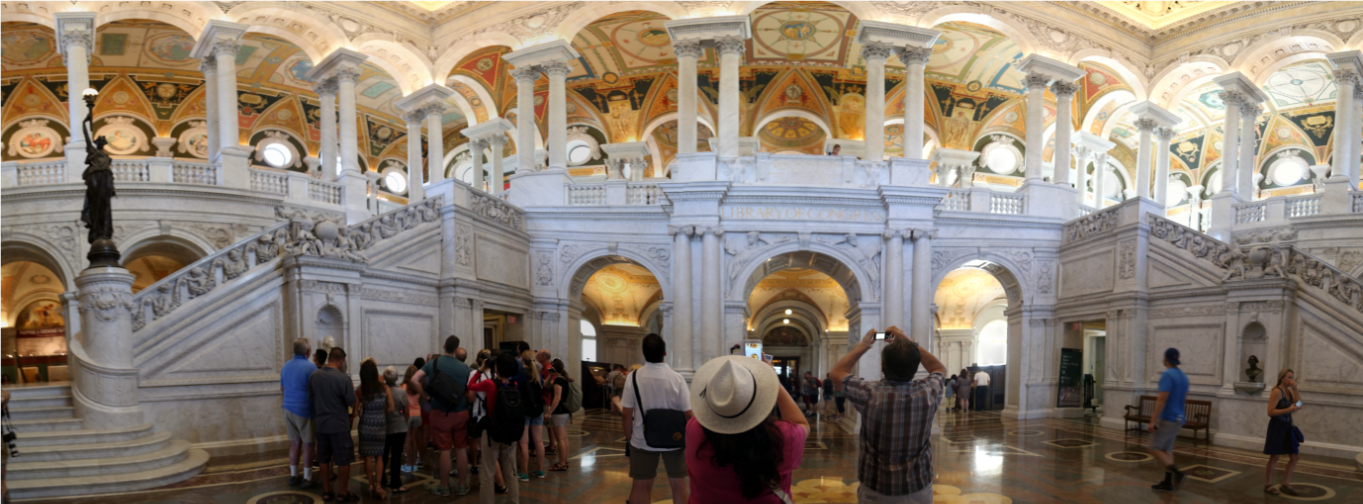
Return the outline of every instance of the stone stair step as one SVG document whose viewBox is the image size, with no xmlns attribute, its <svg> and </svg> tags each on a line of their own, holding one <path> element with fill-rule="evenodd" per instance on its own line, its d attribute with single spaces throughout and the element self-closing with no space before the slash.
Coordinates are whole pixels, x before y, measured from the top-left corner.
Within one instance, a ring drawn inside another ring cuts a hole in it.
<svg viewBox="0 0 1363 504">
<path fill-rule="evenodd" d="M 49 393 L 50 394 L 37 395 L 26 397 L 11 397 L 10 405 L 11 411 L 20 408 L 36 408 L 73 406 L 73 398 L 69 393 L 65 394 Z"/>
<path fill-rule="evenodd" d="M 10 392 L 12 401 L 22 399 L 40 396 L 51 396 L 62 395 L 71 396 L 71 391 L 70 382 L 40 383 L 39 384 L 6 386 L 5 390 Z"/>
<path fill-rule="evenodd" d="M 10 460 L 16 462 L 30 462 L 103 458 L 138 455 L 163 449 L 171 443 L 171 434 L 167 432 L 154 432 L 149 435 L 129 440 L 107 442 L 19 447 L 20 457 Z M 25 437 L 20 434 L 20 441 Z"/>
<path fill-rule="evenodd" d="M 67 460 L 11 462 L 6 469 L 7 481 L 81 477 L 139 472 L 163 467 L 177 463 L 187 458 L 191 445 L 187 441 L 173 440 L 166 447 L 156 451 L 134 455 L 111 457 Z M 22 460 L 27 458 L 22 456 L 12 460 Z"/>
<path fill-rule="evenodd" d="M 170 465 L 131 473 L 107 474 L 79 477 L 66 477 L 8 481 L 7 485 L 13 498 L 18 499 L 56 497 L 62 496 L 102 494 L 133 491 L 154 488 L 184 481 L 200 473 L 206 465 L 209 458 L 208 452 L 198 449 L 189 449 L 185 459 Z M 88 502 L 100 502 L 96 499 Z M 111 499 L 102 502 L 113 502 Z"/>
<path fill-rule="evenodd" d="M 22 439 L 25 434 L 31 434 L 41 432 L 50 432 L 61 431 L 68 432 L 81 429 L 83 423 L 81 419 L 73 418 L 51 418 L 47 419 L 14 420 L 10 423 Z"/>
<path fill-rule="evenodd" d="M 74 418 L 74 407 L 70 406 L 52 406 L 48 407 L 10 407 L 9 411 L 11 419 L 16 421 L 46 419 L 53 419 Z"/>
<path fill-rule="evenodd" d="M 25 435 L 20 435 L 16 442 L 21 449 L 26 447 L 33 451 L 40 451 L 42 447 L 58 445 L 66 445 L 125 441 L 145 437 L 152 432 L 153 424 L 145 423 L 137 426 L 106 430 L 97 430 L 83 429 L 67 431 L 39 432 L 32 432 Z"/>
</svg>

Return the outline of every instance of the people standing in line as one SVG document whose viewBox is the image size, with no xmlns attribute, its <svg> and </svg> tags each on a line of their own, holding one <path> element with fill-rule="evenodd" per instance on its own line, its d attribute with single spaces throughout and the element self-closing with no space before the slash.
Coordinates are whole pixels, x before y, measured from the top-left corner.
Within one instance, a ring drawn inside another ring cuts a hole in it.
<svg viewBox="0 0 1363 504">
<path fill-rule="evenodd" d="M 1185 401 L 1189 386 L 1188 378 L 1178 367 L 1180 363 L 1180 352 L 1174 348 L 1169 348 L 1165 351 L 1163 362 L 1166 368 L 1160 378 L 1157 398 L 1148 427 L 1152 434 L 1149 449 L 1152 454 L 1166 470 L 1164 480 L 1151 486 L 1160 491 L 1172 491 L 1184 480 L 1184 473 L 1176 467 L 1173 452 L 1175 438 L 1185 422 Z"/>
<path fill-rule="evenodd" d="M 312 362 L 316 367 L 315 369 L 319 370 L 325 367 L 328 359 L 328 349 L 319 348 L 313 353 Z M 314 429 L 311 446 L 310 453 L 311 466 L 315 472 L 320 468 Z"/>
<path fill-rule="evenodd" d="M 839 383 L 834 383 L 834 399 L 837 410 L 837 416 L 840 418 L 845 415 L 845 395 L 843 387 Z M 831 372 L 829 380 L 831 381 Z"/>
<path fill-rule="evenodd" d="M 988 408 L 991 377 L 981 366 L 974 376 L 974 383 L 975 387 L 974 394 L 975 411 L 984 411 Z"/>
<path fill-rule="evenodd" d="M 479 441 L 483 437 L 488 435 L 480 429 L 475 427 L 487 416 L 487 398 L 484 392 L 476 392 L 470 399 L 470 429 L 471 453 L 477 455 L 478 465 L 471 468 L 471 474 L 480 476 L 480 482 L 485 481 L 481 477 L 480 472 L 482 468 L 481 447 L 485 444 Z M 494 371 L 496 360 L 494 352 L 485 348 L 478 354 L 476 363 L 477 367 L 470 376 L 469 387 L 472 388 L 475 384 L 485 381 L 493 381 L 495 377 Z M 493 464 L 495 475 L 495 494 L 507 493 L 507 489 L 500 465 Z"/>
<path fill-rule="evenodd" d="M 505 400 L 502 394 L 520 394 L 517 386 L 511 378 L 518 374 L 518 365 L 514 356 L 505 353 L 497 356 L 495 360 L 496 376 L 494 380 L 483 380 L 470 386 L 465 394 L 470 400 L 481 398 L 485 405 L 488 421 L 482 423 L 487 426 L 480 438 L 481 450 L 480 471 L 480 504 L 493 504 L 495 495 L 501 489 L 493 486 L 493 476 L 496 472 L 495 465 L 499 460 L 502 473 L 507 475 L 514 474 L 516 467 L 515 453 L 517 443 L 494 440 L 493 424 L 497 414 L 499 402 Z M 512 504 L 519 504 L 519 482 L 514 478 L 507 478 L 506 485 L 508 497 Z M 524 415 L 513 410 L 510 415 Z M 514 404 L 523 405 L 519 397 Z M 509 414 L 503 411 L 503 417 Z M 513 403 L 506 401 L 508 405 Z"/>
<path fill-rule="evenodd" d="M 873 382 L 849 375 L 859 359 L 870 349 L 875 340 L 875 328 L 868 331 L 854 349 L 832 368 L 831 377 L 844 391 L 861 416 L 860 447 L 858 457 L 859 503 L 886 503 L 929 504 L 933 501 L 932 483 L 933 477 L 931 437 L 931 426 L 943 396 L 945 367 L 936 357 L 909 338 L 897 327 L 892 326 L 885 331 L 894 336 L 881 351 L 882 380 Z M 914 380 L 920 364 L 927 370 L 928 376 Z"/>
<path fill-rule="evenodd" d="M 353 383 L 344 370 L 346 357 L 345 351 L 340 347 L 333 346 L 329 352 L 326 367 L 313 372 L 309 379 L 310 393 L 313 402 L 314 422 L 323 491 L 323 501 L 357 502 L 361 499 L 348 491 L 350 467 L 354 460 L 354 443 L 350 433 L 353 419 L 359 412 Z M 339 495 L 332 493 L 331 471 L 334 466 L 338 470 L 340 490 Z"/>
<path fill-rule="evenodd" d="M 542 349 L 535 353 L 535 359 L 540 370 L 540 382 L 543 386 L 542 394 L 546 410 L 545 424 L 542 428 L 543 432 L 542 436 L 549 438 L 549 444 L 545 451 L 546 456 L 556 455 L 557 449 L 557 442 L 552 432 L 552 426 L 548 416 L 552 410 L 548 407 L 552 401 L 553 392 L 552 387 L 557 375 L 552 365 L 552 356 L 548 350 Z"/>
<path fill-rule="evenodd" d="M 425 450 L 434 448 L 431 433 L 431 422 L 430 417 L 431 407 L 431 403 L 430 399 L 418 390 L 416 393 L 419 398 L 420 408 L 421 406 L 422 432 L 421 436 L 423 441 L 418 447 L 417 454 L 416 469 L 426 467 L 422 459 L 422 454 Z M 424 368 L 427 359 L 423 357 L 417 357 L 413 364 L 419 371 Z M 413 382 L 423 387 L 428 384 L 423 380 L 418 380 Z"/>
<path fill-rule="evenodd" d="M 821 384 L 817 378 L 813 376 L 812 372 L 806 371 L 803 377 L 803 397 L 805 409 L 812 415 L 817 413 L 816 407 L 818 403 L 818 395 Z"/>
<path fill-rule="evenodd" d="M 958 403 L 958 410 L 962 412 L 969 412 L 974 382 L 968 369 L 963 368 L 958 376 L 956 395 Z"/>
<path fill-rule="evenodd" d="M 444 341 L 444 354 L 427 360 L 424 367 L 414 375 L 413 382 L 419 394 L 424 398 L 430 400 L 429 433 L 439 452 L 439 462 L 435 472 L 436 480 L 430 487 L 432 494 L 450 497 L 451 450 L 453 450 L 458 478 L 457 485 L 453 490 L 459 497 L 470 492 L 467 451 L 468 403 L 464 393 L 466 389 L 471 369 L 455 357 L 461 341 L 458 337 L 451 335 Z"/>
<path fill-rule="evenodd" d="M 948 411 L 953 411 L 955 402 L 954 396 L 955 394 L 955 388 L 957 384 L 958 376 L 956 375 L 951 375 L 945 382 L 945 395 L 946 403 L 948 406 Z"/>
<path fill-rule="evenodd" d="M 730 355 L 716 358 L 697 369 L 691 388 L 690 402 L 696 409 L 686 428 L 686 467 L 690 482 L 689 504 L 736 503 L 779 504 L 789 502 L 793 471 L 800 465 L 810 425 L 795 400 L 782 388 L 770 361 L 760 362 L 747 357 Z"/>
<path fill-rule="evenodd" d="M 839 418 L 838 417 L 834 403 L 834 387 L 830 377 L 827 374 L 822 384 L 823 406 L 823 414 L 833 419 Z"/>
<path fill-rule="evenodd" d="M 307 338 L 299 338 L 293 342 L 294 357 L 281 368 L 281 389 L 283 396 L 282 406 L 289 446 L 290 488 L 312 488 L 315 484 L 312 477 L 312 465 L 315 433 L 314 429 L 312 401 L 310 391 L 309 378 L 318 368 L 307 359 L 311 353 L 310 342 Z M 302 475 L 298 474 L 301 457 Z"/>
<path fill-rule="evenodd" d="M 567 442 L 567 426 L 571 420 L 571 413 L 568 409 L 566 401 L 571 391 L 571 384 L 573 380 L 569 377 L 562 361 L 558 359 L 553 359 L 550 366 L 554 369 L 553 379 L 550 386 L 552 390 L 552 397 L 547 410 L 552 412 L 546 415 L 550 430 L 552 443 L 556 442 L 559 449 L 557 451 L 558 461 L 548 470 L 558 472 L 565 471 L 569 468 Z"/>
<path fill-rule="evenodd" d="M 545 457 L 542 430 L 544 424 L 545 406 L 543 398 L 544 385 L 539 365 L 531 351 L 527 350 L 522 352 L 520 360 L 523 366 L 518 383 L 523 393 L 525 417 L 524 422 L 524 433 L 519 443 L 520 463 L 518 479 L 527 483 L 532 475 L 538 478 L 545 478 Z M 538 461 L 538 469 L 532 472 L 530 462 L 532 458 Z"/>
<path fill-rule="evenodd" d="M 1290 478 L 1299 459 L 1299 431 L 1293 424 L 1292 413 L 1302 409 L 1301 398 L 1297 390 L 1294 370 L 1285 368 L 1278 373 L 1277 382 L 1270 395 L 1267 411 L 1270 418 L 1267 430 L 1263 453 L 1270 456 L 1266 467 L 1264 492 L 1272 495 L 1285 494 L 1289 496 L 1299 495 L 1290 484 Z M 1289 455 L 1281 485 L 1275 490 L 1273 483 L 1273 473 L 1281 455 Z"/>
<path fill-rule="evenodd" d="M 358 414 L 360 419 L 359 426 L 359 451 L 370 486 L 370 496 L 377 499 L 386 499 L 387 495 L 381 488 L 383 471 L 382 458 L 387 436 L 387 414 L 394 409 L 394 402 L 388 388 L 379 377 L 376 361 L 371 357 L 362 362 L 359 375 L 361 383 L 355 392 L 359 399 Z"/>
<path fill-rule="evenodd" d="M 312 358 L 312 362 L 316 367 L 316 369 L 320 369 L 326 366 L 328 354 L 327 350 L 317 349 L 313 354 Z"/>
<path fill-rule="evenodd" d="M 413 377 L 420 369 L 413 365 L 407 368 L 402 383 L 407 400 L 409 417 L 405 451 L 406 463 L 402 467 L 402 472 L 409 473 L 416 472 L 420 451 L 425 445 L 424 429 L 421 412 L 421 401 L 419 391 L 412 385 Z"/>
<path fill-rule="evenodd" d="M 387 366 L 381 375 L 392 399 L 393 410 L 388 412 L 385 417 L 386 435 L 382 458 L 383 462 L 379 469 L 381 476 L 380 485 L 392 493 L 406 493 L 409 489 L 404 486 L 401 465 L 411 412 L 408 396 L 399 381 L 396 367 Z"/>
<path fill-rule="evenodd" d="M 628 502 L 637 503 L 653 502 L 650 496 L 660 457 L 664 463 L 672 492 L 672 502 L 687 502 L 686 469 L 684 445 L 674 448 L 653 447 L 647 442 L 643 418 L 649 411 L 658 410 L 682 411 L 687 422 L 693 417 L 690 392 L 684 378 L 665 363 L 666 345 L 662 337 L 653 332 L 643 337 L 642 352 L 648 364 L 629 373 L 624 386 L 625 392 L 622 401 L 622 423 L 627 441 L 627 455 L 629 459 L 629 475 L 634 481 Z"/>
</svg>

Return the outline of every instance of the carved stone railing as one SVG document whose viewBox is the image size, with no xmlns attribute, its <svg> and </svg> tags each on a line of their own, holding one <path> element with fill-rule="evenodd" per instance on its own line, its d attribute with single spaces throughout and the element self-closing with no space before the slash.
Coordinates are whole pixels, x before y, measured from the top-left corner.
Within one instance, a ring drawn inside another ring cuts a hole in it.
<svg viewBox="0 0 1363 504">
<path fill-rule="evenodd" d="M 182 161 L 172 161 L 172 181 L 175 183 L 180 183 L 210 185 L 219 185 L 218 168 L 211 163 Z"/>
<path fill-rule="evenodd" d="M 966 212 L 971 211 L 971 195 L 968 189 L 947 189 L 947 193 L 942 199 L 939 204 L 940 209 L 944 211 L 959 211 Z"/>
<path fill-rule="evenodd" d="M 1232 265 L 1244 259 L 1245 255 L 1238 247 L 1222 242 L 1206 234 L 1199 232 L 1155 214 L 1146 214 L 1147 222 L 1150 226 L 1150 237 L 1152 241 L 1163 241 L 1175 247 L 1186 251 L 1196 258 L 1210 263 L 1217 268 L 1226 269 Z"/>
<path fill-rule="evenodd" d="M 66 160 L 58 160 L 30 163 L 17 164 L 17 186 L 22 187 L 66 183 Z"/>
<path fill-rule="evenodd" d="M 283 173 L 276 172 L 252 168 L 250 171 L 250 181 L 252 190 L 260 191 L 275 194 L 288 195 L 288 175 Z"/>
<path fill-rule="evenodd" d="M 641 182 L 630 182 L 626 189 L 626 203 L 630 205 L 662 205 L 668 202 L 667 198 L 659 185 L 655 183 Z"/>
<path fill-rule="evenodd" d="M 149 164 L 146 159 L 113 159 L 111 163 L 111 168 L 116 182 L 147 182 L 151 181 L 151 173 Z"/>
<path fill-rule="evenodd" d="M 565 200 L 570 205 L 606 205 L 606 189 L 604 183 L 588 183 L 586 184 L 574 184 L 565 186 L 566 196 Z"/>
<path fill-rule="evenodd" d="M 1351 202 L 1349 206 L 1351 213 L 1363 213 L 1363 192 L 1353 192 L 1351 195 Z"/>
<path fill-rule="evenodd" d="M 1079 216 L 1085 216 L 1089 215 L 1098 211 L 1098 209 L 1084 204 L 1078 204 Z"/>
<path fill-rule="evenodd" d="M 1293 218 L 1318 215 L 1320 212 L 1320 207 L 1323 196 L 1319 194 L 1288 197 L 1285 198 L 1285 212 L 1284 216 L 1289 219 Z"/>
<path fill-rule="evenodd" d="M 308 179 L 308 196 L 310 200 L 325 203 L 339 205 L 344 205 L 344 188 L 342 184 L 314 179 Z"/>
<path fill-rule="evenodd" d="M 990 213 L 996 214 L 1019 215 L 1026 213 L 1026 196 L 1019 194 L 997 193 L 992 193 L 990 200 Z"/>
<path fill-rule="evenodd" d="M 524 211 L 502 200 L 477 191 L 471 193 L 472 197 L 472 207 L 475 214 L 498 223 L 502 224 L 518 231 L 526 231 Z"/>
<path fill-rule="evenodd" d="M 1268 203 L 1264 201 L 1253 202 L 1234 205 L 1235 213 L 1235 224 L 1246 224 L 1263 222 L 1268 219 Z"/>
<path fill-rule="evenodd" d="M 1119 205 L 1093 212 L 1068 222 L 1064 225 L 1063 243 L 1069 243 L 1114 230 L 1119 222 Z"/>
<path fill-rule="evenodd" d="M 1363 313 L 1363 281 L 1311 254 L 1290 245 L 1281 245 L 1270 250 L 1269 257 L 1260 261 L 1253 261 L 1255 253 L 1250 253 L 1249 269 L 1242 271 L 1241 275 L 1255 275 L 1262 271 L 1263 276 L 1294 276 L 1302 285 L 1308 285 L 1321 289 L 1334 299 L 1349 306 L 1357 313 Z M 1265 247 L 1254 251 L 1270 249 Z"/>
</svg>

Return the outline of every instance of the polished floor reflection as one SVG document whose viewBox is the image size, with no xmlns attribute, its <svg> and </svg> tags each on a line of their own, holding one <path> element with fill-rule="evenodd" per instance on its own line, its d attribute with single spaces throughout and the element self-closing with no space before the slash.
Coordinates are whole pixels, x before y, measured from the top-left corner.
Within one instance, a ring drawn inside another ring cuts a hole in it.
<svg viewBox="0 0 1363 504">
<path fill-rule="evenodd" d="M 1083 420 L 1001 421 L 997 414 L 943 414 L 943 434 L 934 442 L 936 473 L 934 504 L 1075 503 L 1263 503 L 1284 502 L 1363 503 L 1363 475 L 1348 460 L 1304 456 L 1292 481 L 1300 497 L 1272 496 L 1262 493 L 1264 456 L 1254 452 L 1207 445 L 1193 447 L 1190 441 L 1180 440 L 1176 449 L 1179 464 L 1187 468 L 1190 478 L 1177 493 L 1161 494 L 1148 487 L 1163 474 L 1143 448 L 1147 437 L 1101 428 Z M 171 488 L 123 494 L 19 502 L 153 504 L 321 504 L 320 493 L 291 491 L 287 485 L 288 468 L 284 453 L 276 452 L 254 457 L 215 457 L 204 474 Z M 571 428 L 571 470 L 521 484 L 521 500 L 527 504 L 572 503 L 624 503 L 630 485 L 618 418 L 594 411 L 576 420 Z M 858 484 L 855 477 L 856 437 L 836 424 L 815 420 L 800 469 L 795 473 L 794 501 L 798 503 L 854 503 Z M 403 504 L 477 501 L 477 488 L 466 497 L 444 498 L 429 494 L 424 488 L 431 478 L 429 469 L 412 476 L 409 493 L 390 496 L 388 502 Z M 352 469 L 351 492 L 364 493 L 362 465 Z M 669 502 L 665 479 L 660 478 L 653 492 L 654 502 Z M 364 502 L 378 502 L 365 496 Z"/>
</svg>

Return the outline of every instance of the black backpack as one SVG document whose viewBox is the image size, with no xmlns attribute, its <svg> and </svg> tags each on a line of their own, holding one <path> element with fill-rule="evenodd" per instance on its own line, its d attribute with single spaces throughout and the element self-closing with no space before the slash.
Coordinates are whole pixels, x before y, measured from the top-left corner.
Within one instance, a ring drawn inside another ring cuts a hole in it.
<svg viewBox="0 0 1363 504">
<path fill-rule="evenodd" d="M 533 369 L 527 368 L 522 375 L 522 392 L 524 397 L 522 403 L 525 409 L 526 416 L 542 416 L 546 405 L 544 401 L 543 393 L 543 389 L 538 379 L 534 374 Z"/>
<path fill-rule="evenodd" d="M 498 380 L 496 403 L 492 409 L 492 413 L 484 418 L 491 418 L 486 423 L 485 431 L 492 441 L 505 444 L 518 443 L 525 431 L 525 412 L 520 391 L 515 384 L 504 384 Z"/>
<path fill-rule="evenodd" d="M 466 385 L 448 374 L 441 372 L 438 362 L 441 357 L 437 356 L 432 364 L 434 371 L 433 375 L 430 379 L 429 395 L 433 397 L 447 408 L 454 408 L 465 399 Z"/>
</svg>

